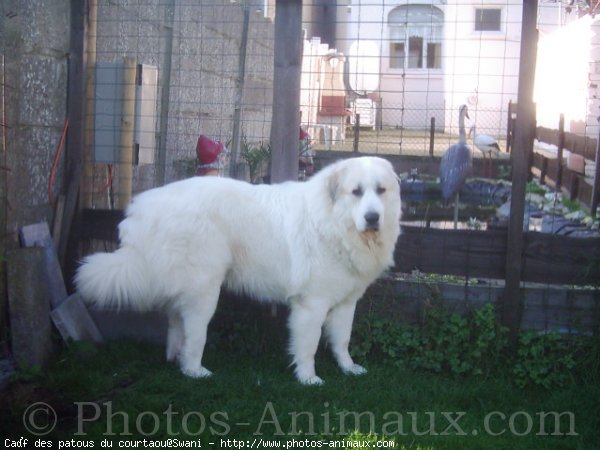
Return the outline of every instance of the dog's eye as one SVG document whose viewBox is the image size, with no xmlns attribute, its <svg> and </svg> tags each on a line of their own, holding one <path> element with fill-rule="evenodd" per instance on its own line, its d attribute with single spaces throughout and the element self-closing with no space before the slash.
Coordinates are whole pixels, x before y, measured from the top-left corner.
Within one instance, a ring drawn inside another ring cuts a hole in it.
<svg viewBox="0 0 600 450">
<path fill-rule="evenodd" d="M 353 195 L 357 197 L 361 197 L 363 195 L 363 191 L 361 187 L 356 187 L 352 192 Z"/>
<path fill-rule="evenodd" d="M 380 195 L 386 192 L 386 188 L 384 187 L 378 186 L 376 190 L 376 192 L 379 196 Z"/>
</svg>

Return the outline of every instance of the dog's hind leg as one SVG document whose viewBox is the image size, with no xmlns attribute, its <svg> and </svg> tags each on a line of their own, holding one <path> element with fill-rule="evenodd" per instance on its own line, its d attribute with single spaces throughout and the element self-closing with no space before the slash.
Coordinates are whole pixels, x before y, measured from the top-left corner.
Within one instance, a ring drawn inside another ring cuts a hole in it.
<svg viewBox="0 0 600 450">
<path fill-rule="evenodd" d="M 356 304 L 357 300 L 348 300 L 335 306 L 328 314 L 325 323 L 325 332 L 337 363 L 344 373 L 355 375 L 362 375 L 368 371 L 363 367 L 353 362 L 348 349 L 351 336 L 352 326 Z"/>
<path fill-rule="evenodd" d="M 316 375 L 315 368 L 315 356 L 321 335 L 322 326 L 326 316 L 326 310 L 319 306 L 300 304 L 292 305 L 288 324 L 290 332 L 290 342 L 289 349 L 292 356 L 295 367 L 295 373 L 296 377 L 300 383 L 308 385 L 322 384 L 323 380 Z"/>
<path fill-rule="evenodd" d="M 184 341 L 183 321 L 179 312 L 171 310 L 168 314 L 168 329 L 167 342 L 166 357 L 167 361 L 173 361 L 177 359 L 180 354 Z"/>
<path fill-rule="evenodd" d="M 209 370 L 202 366 L 202 360 L 207 334 L 208 325 L 215 311 L 217 304 L 220 290 L 218 285 L 215 289 L 208 286 L 201 290 L 194 290 L 182 296 L 179 300 L 183 327 L 183 345 L 179 357 L 181 370 L 185 375 L 196 378 L 208 377 L 212 374 Z"/>
</svg>

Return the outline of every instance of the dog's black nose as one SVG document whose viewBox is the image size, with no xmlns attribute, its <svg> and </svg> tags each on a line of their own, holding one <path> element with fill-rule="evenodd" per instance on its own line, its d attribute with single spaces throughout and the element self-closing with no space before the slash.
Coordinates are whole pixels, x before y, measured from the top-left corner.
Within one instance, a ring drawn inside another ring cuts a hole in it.
<svg viewBox="0 0 600 450">
<path fill-rule="evenodd" d="M 380 216 L 379 213 L 375 212 L 367 212 L 364 217 L 367 225 L 368 230 L 369 229 L 377 229 L 379 225 L 379 220 Z"/>
</svg>

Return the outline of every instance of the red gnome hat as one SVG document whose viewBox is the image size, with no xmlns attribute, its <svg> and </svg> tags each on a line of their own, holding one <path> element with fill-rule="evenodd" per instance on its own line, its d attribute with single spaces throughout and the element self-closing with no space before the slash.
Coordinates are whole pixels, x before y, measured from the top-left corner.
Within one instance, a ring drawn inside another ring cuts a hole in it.
<svg viewBox="0 0 600 450">
<path fill-rule="evenodd" d="M 196 175 L 202 176 L 210 174 L 214 174 L 215 171 L 219 171 L 221 168 L 221 163 L 218 156 L 224 151 L 224 145 L 219 141 L 215 141 L 204 135 L 200 135 L 197 142 L 196 152 L 199 163 L 197 168 Z"/>
<path fill-rule="evenodd" d="M 211 164 L 215 162 L 220 154 L 223 150 L 223 145 L 221 142 L 213 140 L 204 135 L 200 135 L 197 142 L 196 152 L 198 160 L 201 165 Z"/>
</svg>

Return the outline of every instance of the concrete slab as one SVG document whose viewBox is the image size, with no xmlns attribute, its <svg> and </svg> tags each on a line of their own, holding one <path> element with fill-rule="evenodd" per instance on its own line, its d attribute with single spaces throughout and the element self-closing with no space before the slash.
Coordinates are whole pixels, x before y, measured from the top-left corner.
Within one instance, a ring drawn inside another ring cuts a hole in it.
<svg viewBox="0 0 600 450">
<path fill-rule="evenodd" d="M 103 343 L 103 338 L 101 334 L 78 293 L 70 296 L 50 313 L 53 322 L 59 331 L 64 340 L 71 339 L 78 341 L 83 340 L 86 341 L 91 341 L 95 343 Z"/>
<path fill-rule="evenodd" d="M 7 279 L 11 335 L 12 351 L 15 362 L 21 368 L 41 367 L 47 363 L 53 352 L 52 336 L 52 327 L 50 317 L 50 304 L 48 299 L 45 266 L 45 249 L 38 247 L 14 250 L 7 253 Z"/>
<path fill-rule="evenodd" d="M 22 247 L 39 247 L 43 248 L 47 289 L 48 294 L 52 308 L 55 308 L 67 298 L 67 293 L 61 269 L 56 252 L 53 240 L 50 234 L 49 227 L 46 222 L 44 222 L 23 226 L 20 230 L 20 239 Z"/>
</svg>

